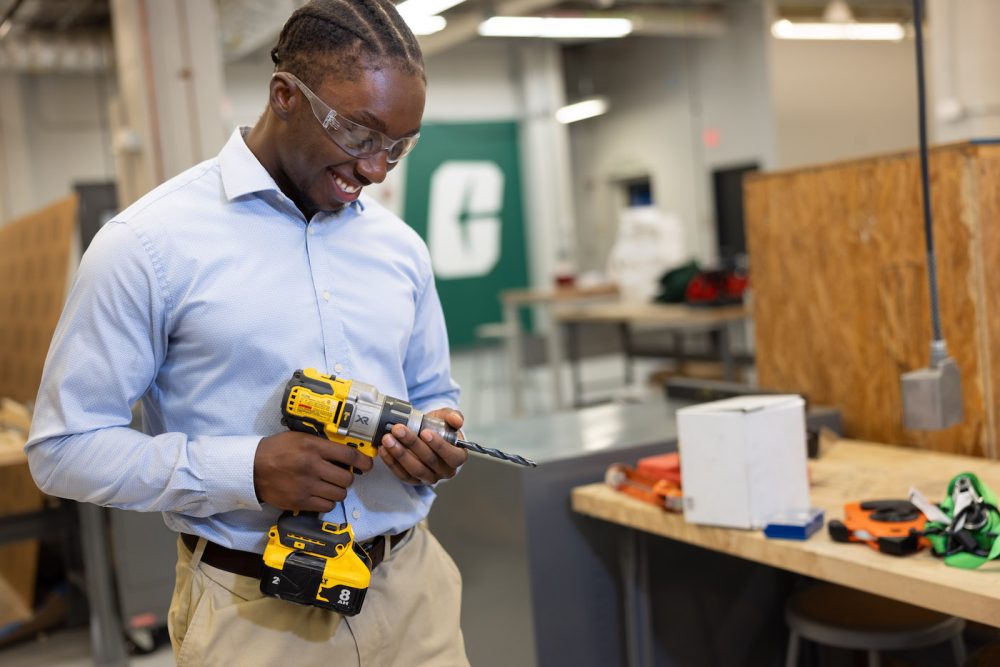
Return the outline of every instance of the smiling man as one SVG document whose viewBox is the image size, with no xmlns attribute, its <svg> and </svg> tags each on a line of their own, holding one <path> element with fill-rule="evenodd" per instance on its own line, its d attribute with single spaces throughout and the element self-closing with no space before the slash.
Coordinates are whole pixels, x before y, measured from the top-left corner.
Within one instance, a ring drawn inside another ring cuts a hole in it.
<svg viewBox="0 0 1000 667">
<path fill-rule="evenodd" d="M 415 232 L 364 194 L 364 187 L 381 181 L 417 143 L 425 97 L 423 64 L 417 41 L 388 0 L 314 0 L 294 12 L 279 35 L 265 112 L 253 128 L 238 128 L 218 156 L 159 186 L 106 224 L 87 251 L 54 336 L 42 381 L 27 451 L 36 483 L 49 494 L 125 509 L 163 512 L 167 525 L 179 533 L 176 587 L 168 621 L 178 665 L 276 665 L 290 660 L 302 665 L 467 665 L 459 622 L 461 587 L 459 571 L 423 523 L 434 497 L 432 485 L 455 474 L 468 455 L 427 431 L 418 435 L 399 425 L 382 442 L 375 462 L 352 449 L 281 427 L 279 400 L 293 370 L 310 366 L 371 384 L 459 427 L 458 388 L 450 376 L 448 343 L 427 249 Z M 268 529 L 282 510 L 318 511 L 337 524 L 348 519 L 376 565 L 362 612 L 354 618 L 261 595 L 258 574 Z M 138 400 L 143 405 L 144 433 L 130 429 L 131 407 Z"/>
</svg>

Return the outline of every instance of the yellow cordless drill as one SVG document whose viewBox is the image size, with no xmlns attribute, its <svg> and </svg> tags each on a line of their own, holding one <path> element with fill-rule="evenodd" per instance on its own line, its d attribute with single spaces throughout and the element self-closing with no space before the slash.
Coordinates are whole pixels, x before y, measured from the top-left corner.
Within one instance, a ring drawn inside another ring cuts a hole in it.
<svg viewBox="0 0 1000 667">
<path fill-rule="evenodd" d="M 321 520 L 315 512 L 284 512 L 269 532 L 269 539 L 263 555 L 262 593 L 278 598 L 329 609 L 351 617 L 360 611 L 370 581 L 372 560 L 355 538 L 350 522 L 339 524 Z M 314 369 L 296 370 L 286 386 L 282 401 L 282 424 L 291 429 L 317 435 L 337 444 L 356 448 L 369 457 L 375 457 L 379 443 L 395 424 L 403 424 L 416 434 L 429 428 L 450 444 L 517 464 L 534 467 L 535 463 L 520 456 L 508 454 L 457 438 L 457 431 L 440 419 L 428 416 L 405 401 L 384 395 L 371 385 L 320 373 Z"/>
</svg>

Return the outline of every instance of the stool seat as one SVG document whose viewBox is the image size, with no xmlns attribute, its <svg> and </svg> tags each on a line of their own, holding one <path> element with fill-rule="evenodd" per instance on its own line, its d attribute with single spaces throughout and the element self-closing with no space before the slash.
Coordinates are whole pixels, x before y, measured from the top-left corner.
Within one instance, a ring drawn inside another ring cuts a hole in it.
<svg viewBox="0 0 1000 667">
<path fill-rule="evenodd" d="M 512 411 L 510 403 L 510 359 L 506 346 L 518 332 L 506 322 L 487 322 L 475 326 L 475 346 L 468 349 L 470 355 L 472 382 L 466 385 L 463 397 L 468 396 L 464 407 L 468 410 L 469 422 L 488 423 L 500 421 L 509 417 Z"/>
<path fill-rule="evenodd" d="M 958 664 L 964 661 L 964 644 L 960 638 L 966 623 L 962 619 L 845 587 L 824 583 L 799 591 L 789 598 L 785 611 L 786 622 L 790 630 L 788 665 L 796 665 L 799 639 L 805 639 L 827 646 L 868 651 L 873 664 L 877 663 L 877 652 L 885 650 L 913 649 L 951 640 Z"/>
<path fill-rule="evenodd" d="M 475 331 L 476 338 L 480 340 L 504 340 L 516 334 L 513 328 L 505 322 L 488 322 L 476 326 Z"/>
</svg>

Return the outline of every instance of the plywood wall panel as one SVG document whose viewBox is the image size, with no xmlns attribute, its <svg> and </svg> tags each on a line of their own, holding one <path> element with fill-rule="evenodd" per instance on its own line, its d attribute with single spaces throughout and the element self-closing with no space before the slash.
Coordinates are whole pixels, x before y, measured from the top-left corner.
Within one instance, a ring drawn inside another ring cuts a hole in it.
<svg viewBox="0 0 1000 667">
<path fill-rule="evenodd" d="M 984 397 L 990 419 L 988 426 L 990 435 L 988 455 L 996 459 L 1000 448 L 1000 375 L 1000 146 L 981 148 L 970 179 L 967 197 L 974 218 L 980 220 L 979 231 L 980 262 L 978 269 L 982 285 L 981 295 L 983 316 L 981 327 L 984 331 L 982 355 L 984 359 L 986 386 Z"/>
<path fill-rule="evenodd" d="M 990 373 L 982 354 L 986 338 L 976 323 L 981 321 L 978 219 L 969 204 L 969 177 L 978 151 L 963 145 L 932 152 L 931 172 L 944 336 L 962 372 L 965 422 L 946 431 L 930 433 L 904 430 L 899 374 L 928 364 L 931 334 L 917 154 L 898 155 L 755 177 L 746 186 L 747 237 L 754 297 L 758 375 L 762 387 L 804 392 L 812 401 L 841 407 L 847 432 L 853 437 L 973 455 L 987 454 L 989 433 L 984 383 Z"/>
<path fill-rule="evenodd" d="M 70 254 L 76 237 L 78 202 L 76 195 L 72 195 L 56 202 L 37 212 L 23 217 L 0 228 L 0 395 L 26 403 L 35 400 L 48 347 L 60 315 L 65 297 L 70 266 Z"/>
<path fill-rule="evenodd" d="M 35 213 L 27 215 L 0 228 L 0 396 L 27 403 L 35 400 L 47 351 L 64 302 L 77 228 L 77 199 L 74 194 Z M 43 497 L 31 477 L 26 460 L 9 460 L 0 465 L 0 515 L 16 514 L 41 509 Z M 38 555 L 38 541 L 28 540 L 0 546 L 0 573 L 31 609 L 33 601 Z"/>
</svg>

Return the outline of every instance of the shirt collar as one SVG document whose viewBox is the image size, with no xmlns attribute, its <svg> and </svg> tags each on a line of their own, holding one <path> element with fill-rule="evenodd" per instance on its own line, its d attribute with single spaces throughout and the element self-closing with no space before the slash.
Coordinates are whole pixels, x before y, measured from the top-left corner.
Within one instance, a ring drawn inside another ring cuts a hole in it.
<svg viewBox="0 0 1000 667">
<path fill-rule="evenodd" d="M 247 194 L 265 191 L 279 191 L 277 184 L 246 144 L 242 133 L 248 128 L 237 127 L 219 154 L 220 171 L 226 197 L 230 201 Z"/>
<path fill-rule="evenodd" d="M 220 171 L 226 197 L 230 201 L 247 194 L 268 191 L 280 192 L 278 185 L 245 143 L 244 134 L 249 131 L 250 127 L 237 127 L 219 154 Z M 365 211 L 365 205 L 358 199 L 348 205 L 358 213 Z"/>
</svg>

